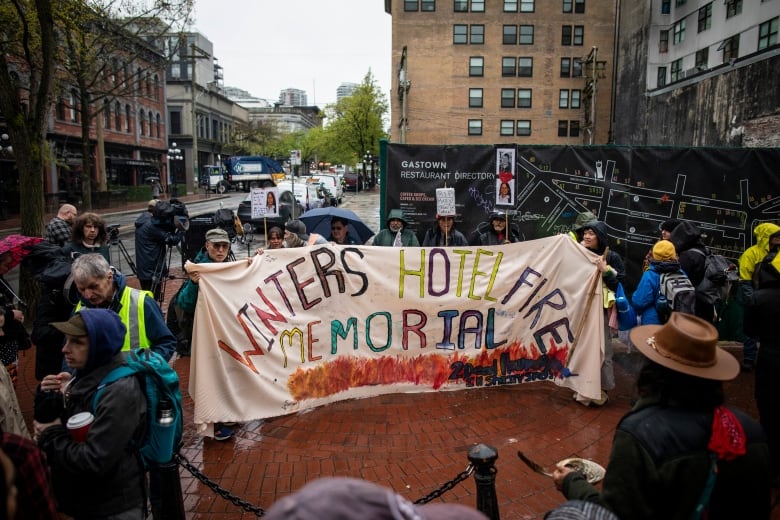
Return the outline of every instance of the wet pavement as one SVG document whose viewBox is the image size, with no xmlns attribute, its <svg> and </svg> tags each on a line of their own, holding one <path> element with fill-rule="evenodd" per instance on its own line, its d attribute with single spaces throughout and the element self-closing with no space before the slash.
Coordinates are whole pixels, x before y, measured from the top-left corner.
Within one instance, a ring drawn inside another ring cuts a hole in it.
<svg viewBox="0 0 780 520">
<path fill-rule="evenodd" d="M 308 411 L 239 425 L 234 438 L 224 443 L 200 437 L 190 421 L 194 406 L 188 393 L 189 357 L 178 360 L 174 365 L 180 376 L 185 411 L 184 456 L 215 483 L 238 498 L 266 510 L 273 502 L 318 477 L 347 476 L 366 479 L 387 486 L 413 501 L 431 494 L 466 470 L 470 447 L 482 443 L 497 449 L 496 488 L 501 519 L 543 519 L 544 513 L 563 501 L 549 478 L 533 472 L 517 458 L 518 449 L 547 468 L 563 458 L 577 456 L 607 464 L 615 425 L 628 410 L 634 395 L 634 380 L 641 358 L 616 339 L 615 365 L 617 386 L 603 408 L 586 408 L 572 401 L 571 391 L 546 382 L 456 391 L 389 395 L 339 402 Z M 231 503 L 180 467 L 185 510 L 189 519 L 218 520 L 247 519 L 256 516 Z M 26 420 L 32 422 L 32 397 L 36 383 L 33 375 L 34 351 L 20 352 L 20 372 L 17 392 Z M 356 212 L 373 229 L 378 230 L 379 194 L 375 192 L 345 195 L 342 206 Z M 757 417 L 753 397 L 753 375 L 745 372 L 726 385 L 728 401 Z M 476 488 L 471 476 L 432 502 L 458 503 L 476 506 Z M 174 279 L 166 285 L 166 302 L 177 290 L 182 280 Z M 729 344 L 723 346 L 741 359 L 741 344 Z"/>
</svg>

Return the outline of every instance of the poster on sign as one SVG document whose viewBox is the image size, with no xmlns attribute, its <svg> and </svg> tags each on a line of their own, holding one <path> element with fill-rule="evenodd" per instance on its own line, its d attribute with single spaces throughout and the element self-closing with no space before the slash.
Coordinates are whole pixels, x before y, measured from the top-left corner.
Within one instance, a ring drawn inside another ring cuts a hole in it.
<svg viewBox="0 0 780 520">
<path fill-rule="evenodd" d="M 251 262 L 186 264 L 186 271 L 200 273 L 198 302 L 195 314 L 189 390 L 194 402 L 194 421 L 206 434 L 215 422 L 243 422 L 293 413 L 342 400 L 394 393 L 470 390 L 486 387 L 533 383 L 562 385 L 592 399 L 601 395 L 600 369 L 604 340 L 601 277 L 595 265 L 599 257 L 562 234 L 537 240 L 489 247 L 429 248 L 420 247 L 390 248 L 325 244 L 313 247 L 266 250 Z"/>
<path fill-rule="evenodd" d="M 515 148 L 498 148 L 496 152 L 497 153 L 496 206 L 512 206 L 514 201 L 515 157 Z"/>
<path fill-rule="evenodd" d="M 456 216 L 456 209 L 455 192 L 454 188 L 436 188 L 436 198 L 437 214 L 444 216 Z"/>
<path fill-rule="evenodd" d="M 266 188 L 256 188 L 251 191 L 251 218 L 255 219 L 276 217 L 279 215 L 278 202 L 278 188 L 272 187 Z"/>
</svg>

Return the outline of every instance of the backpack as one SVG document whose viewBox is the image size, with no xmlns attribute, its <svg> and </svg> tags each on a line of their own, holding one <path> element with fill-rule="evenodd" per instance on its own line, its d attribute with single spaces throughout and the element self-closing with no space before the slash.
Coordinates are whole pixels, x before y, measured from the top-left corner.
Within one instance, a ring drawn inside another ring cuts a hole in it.
<svg viewBox="0 0 780 520">
<path fill-rule="evenodd" d="M 108 373 L 98 386 L 93 401 L 93 413 L 96 408 L 102 392 L 106 386 L 124 377 L 133 376 L 141 378 L 141 386 L 145 394 L 147 405 L 147 424 L 142 438 L 138 446 L 140 455 L 145 467 L 171 462 L 181 443 L 183 428 L 182 402 L 178 375 L 162 356 L 146 348 L 137 348 L 129 352 L 125 363 Z"/>
<path fill-rule="evenodd" d="M 722 255 L 714 254 L 707 248 L 706 253 L 697 248 L 690 249 L 705 257 L 705 271 L 703 279 L 696 288 L 697 293 L 699 298 L 706 303 L 716 305 L 727 298 L 730 283 L 738 281 L 738 272 L 735 264 Z"/>
<path fill-rule="evenodd" d="M 696 290 L 689 278 L 683 272 L 677 271 L 676 272 L 664 273 L 660 275 L 659 293 L 656 299 L 655 305 L 658 316 L 661 323 L 665 323 L 672 312 L 681 312 L 689 314 L 695 314 Z"/>
</svg>

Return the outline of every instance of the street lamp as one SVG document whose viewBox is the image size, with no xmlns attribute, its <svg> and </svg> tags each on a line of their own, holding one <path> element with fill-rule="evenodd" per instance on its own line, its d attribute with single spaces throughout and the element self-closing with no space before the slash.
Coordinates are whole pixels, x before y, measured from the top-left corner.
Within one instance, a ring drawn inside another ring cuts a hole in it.
<svg viewBox="0 0 780 520">
<path fill-rule="evenodd" d="M 168 150 L 167 156 L 169 163 L 169 184 L 171 187 L 170 197 L 173 198 L 178 197 L 178 190 L 177 183 L 179 174 L 178 173 L 178 166 L 183 159 L 182 151 L 177 146 L 177 142 L 172 142 L 171 146 Z M 171 173 L 173 174 L 173 182 L 170 181 Z"/>
<path fill-rule="evenodd" d="M 373 162 L 374 158 L 372 153 L 369 151 L 367 151 L 364 156 L 364 163 L 368 164 L 370 168 L 370 178 L 369 187 L 373 187 L 374 183 L 374 173 Z M 364 170 L 367 176 L 369 171 Z"/>
</svg>

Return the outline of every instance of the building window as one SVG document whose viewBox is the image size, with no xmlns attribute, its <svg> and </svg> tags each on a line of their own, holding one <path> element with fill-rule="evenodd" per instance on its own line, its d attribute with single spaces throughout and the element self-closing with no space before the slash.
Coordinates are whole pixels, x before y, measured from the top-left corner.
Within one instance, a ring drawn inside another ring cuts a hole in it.
<svg viewBox="0 0 780 520">
<path fill-rule="evenodd" d="M 470 44 L 484 44 L 484 25 L 470 25 Z"/>
<path fill-rule="evenodd" d="M 571 77 L 571 58 L 561 58 L 560 77 Z"/>
<path fill-rule="evenodd" d="M 778 40 L 778 21 L 780 17 L 776 17 L 759 25 L 759 29 L 758 50 L 763 50 L 776 44 Z"/>
<path fill-rule="evenodd" d="M 131 111 L 130 105 L 126 103 L 125 108 L 125 124 L 126 130 L 129 134 L 130 133 L 132 132 Z"/>
<path fill-rule="evenodd" d="M 518 108 L 532 108 L 532 89 L 518 89 L 517 94 L 518 98 L 517 103 Z"/>
<path fill-rule="evenodd" d="M 78 101 L 77 95 L 75 90 L 71 90 L 69 97 L 69 114 L 71 122 L 79 122 Z"/>
<path fill-rule="evenodd" d="M 482 135 L 482 120 L 478 119 L 469 119 L 468 122 L 468 135 L 472 135 L 477 136 Z"/>
<path fill-rule="evenodd" d="M 468 0 L 454 0 L 454 12 L 468 12 Z"/>
<path fill-rule="evenodd" d="M 56 109 L 56 119 L 61 120 L 65 120 L 66 116 L 66 110 L 65 101 L 61 95 L 57 98 Z"/>
<path fill-rule="evenodd" d="M 678 7 L 683 5 L 688 1 L 686 0 L 675 0 L 675 6 Z"/>
<path fill-rule="evenodd" d="M 581 58 L 573 58 L 572 65 L 572 77 L 582 77 L 582 62 Z"/>
<path fill-rule="evenodd" d="M 453 44 L 468 44 L 468 25 L 454 25 L 453 30 Z"/>
<path fill-rule="evenodd" d="M 484 57 L 470 57 L 469 64 L 469 75 L 475 77 L 473 76 L 482 77 L 484 74 Z"/>
<path fill-rule="evenodd" d="M 154 120 L 153 117 L 153 113 L 150 111 L 148 111 L 148 136 L 151 137 L 153 136 L 153 124 Z"/>
<path fill-rule="evenodd" d="M 573 44 L 576 46 L 582 46 L 584 38 L 584 26 L 574 26 L 574 31 Z"/>
<path fill-rule="evenodd" d="M 533 77 L 533 57 L 518 57 L 518 77 Z"/>
<path fill-rule="evenodd" d="M 585 0 L 575 0 L 575 13 L 584 13 L 585 11 Z"/>
<path fill-rule="evenodd" d="M 568 121 L 566 120 L 559 120 L 558 123 L 558 137 L 567 137 L 568 135 Z"/>
<path fill-rule="evenodd" d="M 659 33 L 659 53 L 668 53 L 669 30 L 661 30 Z"/>
<path fill-rule="evenodd" d="M 115 119 L 114 124 L 114 129 L 117 131 L 121 131 L 121 104 L 117 101 L 116 103 L 115 101 L 114 114 Z"/>
<path fill-rule="evenodd" d="M 516 59 L 513 57 L 502 57 L 502 77 L 512 77 L 516 76 Z"/>
<path fill-rule="evenodd" d="M 505 89 L 501 89 L 501 108 L 515 108 L 515 90 L 510 88 L 510 89 L 503 88 Z"/>
<path fill-rule="evenodd" d="M 146 132 L 146 127 L 145 114 L 143 110 L 140 110 L 138 115 L 139 117 L 139 126 L 140 136 L 144 136 Z"/>
<path fill-rule="evenodd" d="M 667 68 L 664 66 L 658 67 L 657 72 L 657 87 L 660 88 L 665 86 L 667 82 Z"/>
<path fill-rule="evenodd" d="M 569 13 L 573 12 L 573 0 L 563 0 L 563 5 L 562 12 L 565 13 Z"/>
<path fill-rule="evenodd" d="M 534 41 L 534 25 L 519 25 L 519 45 L 533 45 Z"/>
<path fill-rule="evenodd" d="M 517 136 L 531 136 L 531 120 L 517 120 L 516 131 Z"/>
<path fill-rule="evenodd" d="M 708 67 L 709 51 L 709 47 L 705 47 L 705 48 L 698 50 L 695 55 L 695 67 L 700 70 L 706 70 Z"/>
<path fill-rule="evenodd" d="M 419 10 L 419 1 L 417 0 L 405 0 L 404 3 L 404 11 L 409 12 L 415 12 Z"/>
<path fill-rule="evenodd" d="M 483 88 L 469 88 L 469 107 L 473 108 L 482 107 L 483 105 Z"/>
<path fill-rule="evenodd" d="M 485 4 L 484 0 L 471 0 L 471 11 L 474 12 L 484 12 L 485 10 Z"/>
<path fill-rule="evenodd" d="M 500 136 L 514 136 L 514 120 L 500 120 Z"/>
<path fill-rule="evenodd" d="M 518 30 L 516 25 L 503 25 L 503 36 L 502 43 L 506 45 L 515 45 L 517 42 L 517 30 Z"/>
<path fill-rule="evenodd" d="M 578 120 L 571 120 L 573 121 L 569 121 L 569 136 L 572 137 L 578 137 L 580 133 L 580 125 Z"/>
<path fill-rule="evenodd" d="M 154 98 L 155 100 L 159 100 L 159 77 L 156 73 L 154 76 Z"/>
<path fill-rule="evenodd" d="M 161 122 L 161 118 L 159 113 L 157 114 L 156 115 L 156 135 L 157 139 L 162 137 Z"/>
<path fill-rule="evenodd" d="M 712 8 L 712 2 L 703 7 L 698 10 L 698 24 L 697 28 L 699 33 L 711 28 Z"/>
<path fill-rule="evenodd" d="M 503 11 L 506 12 L 517 12 L 518 8 L 518 0 L 504 0 L 503 3 Z"/>
<path fill-rule="evenodd" d="M 737 15 L 742 12 L 742 8 L 743 0 L 726 0 L 726 17 L 727 19 Z"/>
<path fill-rule="evenodd" d="M 661 3 L 661 14 L 670 14 L 671 9 L 670 8 L 671 4 L 671 0 L 662 0 Z"/>
<path fill-rule="evenodd" d="M 181 122 L 181 112 L 177 110 L 173 110 L 169 112 L 170 127 L 169 130 L 171 135 L 178 135 L 182 133 Z"/>
<path fill-rule="evenodd" d="M 671 63 L 670 77 L 672 83 L 683 79 L 682 68 L 682 58 L 675 60 Z"/>
<path fill-rule="evenodd" d="M 559 92 L 559 108 L 561 108 L 565 109 L 569 108 L 569 91 L 566 89 L 561 89 Z"/>
<path fill-rule="evenodd" d="M 570 46 L 572 43 L 572 26 L 564 25 L 566 26 L 562 26 L 562 32 L 561 45 L 566 46 Z"/>
<path fill-rule="evenodd" d="M 673 44 L 676 45 L 683 42 L 685 37 L 686 20 L 684 18 L 673 25 Z"/>
<path fill-rule="evenodd" d="M 581 90 L 577 89 L 572 89 L 571 92 L 570 108 L 575 109 L 579 109 L 581 106 Z"/>
<path fill-rule="evenodd" d="M 531 13 L 535 11 L 535 0 L 520 0 L 520 12 L 522 12 Z"/>
<path fill-rule="evenodd" d="M 728 63 L 732 60 L 739 58 L 739 33 L 723 41 L 719 48 L 723 50 L 723 58 L 722 63 Z"/>
<path fill-rule="evenodd" d="M 104 115 L 103 113 L 104 119 L 104 129 L 111 129 L 111 106 L 109 100 L 104 100 L 103 107 Z"/>
</svg>

